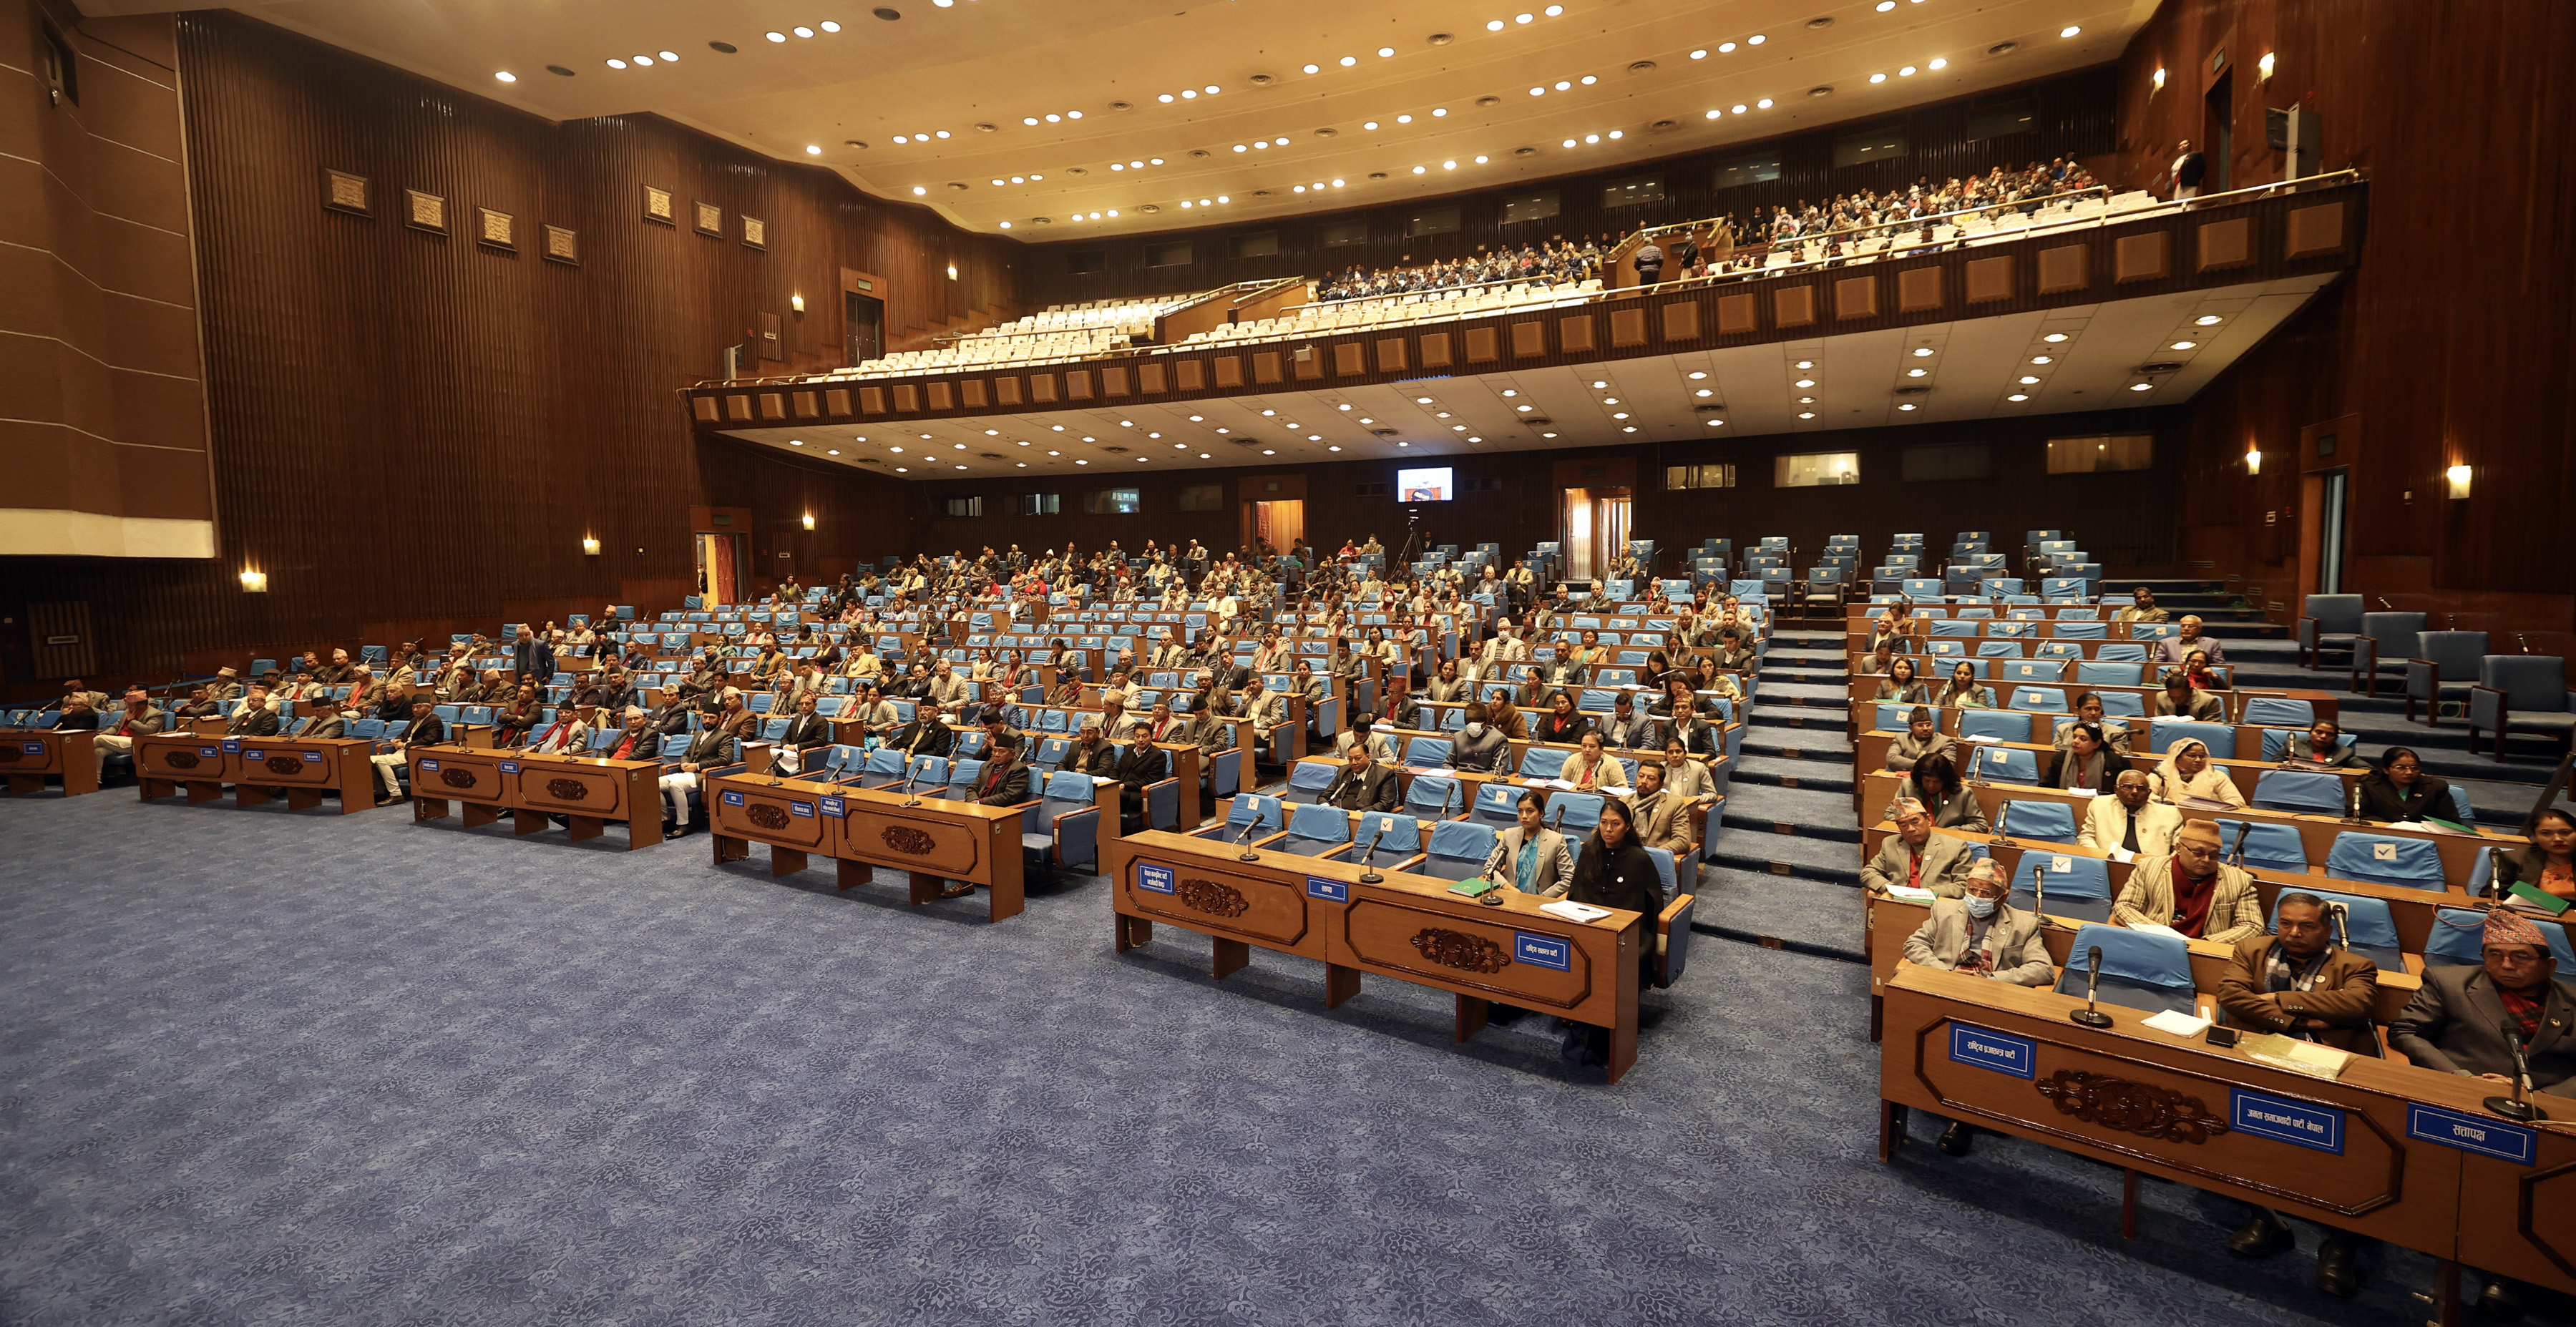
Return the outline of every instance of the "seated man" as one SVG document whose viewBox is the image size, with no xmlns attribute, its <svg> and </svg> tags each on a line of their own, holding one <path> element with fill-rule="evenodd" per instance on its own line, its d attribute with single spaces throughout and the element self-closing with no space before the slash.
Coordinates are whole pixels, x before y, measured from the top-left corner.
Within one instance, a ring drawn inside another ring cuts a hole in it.
<svg viewBox="0 0 2576 1327">
<path fill-rule="evenodd" d="M 1399 756 L 1394 736 L 1389 732 L 1376 731 L 1371 719 L 1364 715 L 1355 718 L 1349 727 L 1334 736 L 1331 753 L 1337 757 L 1345 757 L 1354 745 L 1365 743 L 1373 760 L 1392 765 L 1398 763 Z"/>
<path fill-rule="evenodd" d="M 1463 709 L 1464 725 L 1453 742 L 1447 765 L 1454 770 L 1471 773 L 1497 773 L 1509 759 L 1509 743 L 1503 733 L 1489 722 L 1490 713 L 1482 701 L 1469 701 Z"/>
<path fill-rule="evenodd" d="M 1121 834 L 1133 834 L 1146 828 L 1146 789 L 1167 776 L 1171 768 L 1168 756 L 1150 737 L 1150 725 L 1140 725 L 1131 741 L 1123 748 L 1111 747 L 1112 759 L 1104 773 L 1122 784 L 1120 798 Z M 1163 707 L 1157 704 L 1158 717 Z"/>
<path fill-rule="evenodd" d="M 2167 671 L 2162 680 L 2163 689 L 2148 698 L 2149 717 L 2181 716 L 2197 722 L 2225 723 L 2225 702 L 2214 692 L 2192 688 L 2187 676 L 2179 669 Z"/>
<path fill-rule="evenodd" d="M 1282 750 L 1276 749 L 1285 738 L 1284 730 L 1278 728 L 1285 719 L 1285 707 L 1281 696 L 1265 690 L 1264 679 L 1257 673 L 1247 679 L 1244 689 L 1234 695 L 1233 716 L 1249 720 L 1256 735 L 1254 755 L 1263 763 L 1282 764 Z"/>
<path fill-rule="evenodd" d="M 1960 897 L 1934 899 L 1926 919 L 1904 943 L 1904 957 L 1908 962 L 2024 986 L 2047 987 L 2056 977 L 2036 917 L 2008 906 L 2009 883 L 1999 865 L 1989 857 L 1973 861 L 1960 881 Z M 1952 1119 L 1937 1141 L 1941 1151 L 1956 1156 L 1970 1152 L 1975 1129 L 1963 1121 Z"/>
<path fill-rule="evenodd" d="M 1931 755 L 1946 755 L 1956 763 L 1961 757 L 1955 738 L 1937 731 L 1936 714 L 1928 707 L 1916 706 L 1908 714 L 1908 730 L 1890 742 L 1884 766 L 1888 771 L 1909 772 L 1921 758 Z"/>
<path fill-rule="evenodd" d="M 174 730 L 202 718 L 221 718 L 220 698 L 214 695 L 211 687 L 202 685 L 191 688 L 188 699 L 170 710 L 170 728 Z"/>
<path fill-rule="evenodd" d="M 2223 667 L 2227 663 L 2223 647 L 2216 639 L 2203 634 L 2203 619 L 2196 615 L 2186 614 L 2178 621 L 2179 633 L 2157 642 L 2152 658 L 2158 664 L 2181 665 L 2193 651 L 2206 652 L 2211 667 Z"/>
<path fill-rule="evenodd" d="M 2152 801 L 2147 773 L 2129 768 L 2117 774 L 2110 797 L 2094 797 L 2087 806 L 2078 836 L 2079 845 L 2106 852 L 2121 850 L 2133 856 L 2169 856 L 2182 826 L 2180 811 L 2168 804 Z"/>
<path fill-rule="evenodd" d="M 139 687 L 125 692 L 122 708 L 104 719 L 97 736 L 93 737 L 93 750 L 99 779 L 104 779 L 107 760 L 112 755 L 131 755 L 136 737 L 154 734 L 164 730 L 166 719 L 164 713 L 152 707 L 147 693 Z"/>
<path fill-rule="evenodd" d="M 52 728 L 63 731 L 95 731 L 101 727 L 101 718 L 88 693 L 68 693 L 60 704 L 60 713 Z"/>
<path fill-rule="evenodd" d="M 226 727 L 224 735 L 238 737 L 265 737 L 277 735 L 280 730 L 280 718 L 270 699 L 269 689 L 265 683 L 253 682 L 248 687 L 246 697 Z"/>
<path fill-rule="evenodd" d="M 688 795 L 699 788 L 706 772 L 735 764 L 738 758 L 737 726 L 748 727 L 752 719 L 739 714 L 711 722 L 693 736 L 674 764 L 667 765 L 658 785 L 670 808 L 670 817 L 665 826 L 666 837 L 684 836 L 690 821 Z"/>
<path fill-rule="evenodd" d="M 770 759 L 773 774 L 792 775 L 804 770 L 808 752 L 832 745 L 834 740 L 832 724 L 817 713 L 817 695 L 809 691 L 797 696 L 795 713 L 785 733 L 773 746 Z"/>
<path fill-rule="evenodd" d="M 1624 689 L 1615 694 L 1613 714 L 1598 727 L 1606 747 L 1616 750 L 1658 750 L 1661 725 L 1636 709 L 1632 692 Z"/>
<path fill-rule="evenodd" d="M 1692 798 L 1669 791 L 1665 786 L 1666 766 L 1657 760 L 1646 759 L 1639 761 L 1633 795 L 1629 798 L 1635 834 L 1647 847 L 1664 849 L 1674 857 L 1677 869 L 1677 888 L 1682 878 L 1696 874 L 1687 870 L 1699 846 L 1695 836 L 1698 819 L 1693 813 Z"/>
<path fill-rule="evenodd" d="M 1104 739 L 1101 717 L 1085 715 L 1059 766 L 1059 770 L 1097 776 L 1109 776 L 1117 760 L 1119 749 Z"/>
<path fill-rule="evenodd" d="M 1367 811 L 1394 811 L 1400 808 L 1402 797 L 1401 782 L 1394 769 L 1375 763 L 1365 743 L 1348 747 L 1345 766 L 1319 800 L 1325 804 L 1346 810 Z"/>
<path fill-rule="evenodd" d="M 2137 927 L 2163 926 L 2189 937 L 2231 945 L 2264 932 L 2264 917 L 2253 878 L 2245 871 L 2222 863 L 2222 836 L 2214 821 L 2191 819 L 2181 828 L 2172 855 L 2140 855 L 2114 903 L 2111 920 L 2117 925 Z"/>
<path fill-rule="evenodd" d="M 1544 827 L 1543 802 L 1536 791 L 1523 792 L 1516 805 L 1518 825 L 1500 832 L 1479 876 L 1505 883 L 1522 892 L 1549 898 L 1562 898 L 1571 885 L 1576 864 L 1566 839 L 1558 831 Z"/>
<path fill-rule="evenodd" d="M 388 750 L 374 753 L 371 761 L 385 794 L 379 803 L 400 799 L 404 795 L 397 771 L 407 763 L 407 750 L 414 745 L 437 745 L 445 740 L 444 723 L 435 713 L 431 699 L 425 695 L 415 695 L 412 702 L 412 715 L 408 725 L 399 736 L 388 740 Z"/>
<path fill-rule="evenodd" d="M 2241 941 L 2215 994 L 2231 1024 L 2317 1043 L 2376 1059 L 2381 1051 L 2370 1021 L 2377 988 L 2377 967 L 2370 959 L 2334 947 L 2325 904 L 2317 895 L 2292 890 L 2281 895 L 2276 906 L 2276 935 L 2254 935 Z M 2343 1297 L 2353 1296 L 2358 1284 L 2357 1238 L 2329 1225 L 2319 1250 L 2314 1282 L 2320 1290 Z M 2295 1245 L 2295 1235 L 2274 1210 L 2254 1207 L 2247 1222 L 2228 1241 L 2231 1251 L 2241 1256 L 2261 1258 Z"/>
<path fill-rule="evenodd" d="M 2313 723 L 2305 734 L 2290 739 L 2284 752 L 2284 763 L 2297 762 L 2323 768 L 2360 768 L 2363 763 L 2357 755 L 2357 743 L 2345 741 L 2334 720 L 2320 718 Z"/>
<path fill-rule="evenodd" d="M 1884 841 L 1878 854 L 1861 869 L 1865 889 L 1885 894 L 1891 885 L 1900 884 L 1927 890 L 1942 898 L 1962 897 L 1961 880 L 1972 858 L 1965 840 L 1934 834 L 1930 813 L 1919 800 L 1901 797 L 1894 805 L 1895 832 Z"/>
<path fill-rule="evenodd" d="M 2099 727 L 2107 744 L 2113 753 L 2124 760 L 2130 755 L 2132 732 L 2125 721 L 2113 721 L 2106 718 L 2104 705 L 2097 693 L 2087 690 L 2076 697 L 2074 714 L 2055 720 L 2052 726 L 2052 746 L 2060 753 L 2068 748 L 2073 730 L 2080 724 L 2090 723 Z"/>
<path fill-rule="evenodd" d="M 523 749 L 529 754 L 540 755 L 580 755 L 585 752 L 591 729 L 577 706 L 567 703 L 557 709 L 554 719 L 533 731 Z"/>
<path fill-rule="evenodd" d="M 2389 1045 L 2418 1067 L 2510 1085 L 2516 1064 L 2503 1031 L 2509 1026 L 2522 1041 L 2531 1089 L 2559 1096 L 2576 1096 L 2576 985 L 2558 978 L 2546 937 L 2529 919 L 2510 909 L 2490 910 L 2484 925 L 2481 966 L 2435 966 L 2424 970 L 2420 989 L 2389 1027 Z M 2505 1277 L 2492 1277 L 2476 1303 L 2490 1318 L 2505 1320 L 2520 1316 L 2525 1287 Z M 2568 1114 L 2563 1109 L 2548 1112 L 2555 1118 Z"/>
<path fill-rule="evenodd" d="M 953 733 L 941 719 L 935 706 L 916 703 L 913 719 L 897 727 L 884 738 L 883 745 L 905 752 L 907 758 L 921 755 L 946 756 L 951 754 L 954 741 Z"/>
<path fill-rule="evenodd" d="M 2133 591 L 2133 603 L 2114 614 L 2113 621 L 2124 623 L 2165 623 L 2171 618 L 2168 611 L 2156 605 L 2151 588 L 2140 584 Z"/>
<path fill-rule="evenodd" d="M 289 736 L 298 739 L 335 739 L 345 736 L 345 722 L 338 712 L 338 703 L 326 695 L 320 695 L 305 703 L 310 715 L 299 723 Z"/>
</svg>

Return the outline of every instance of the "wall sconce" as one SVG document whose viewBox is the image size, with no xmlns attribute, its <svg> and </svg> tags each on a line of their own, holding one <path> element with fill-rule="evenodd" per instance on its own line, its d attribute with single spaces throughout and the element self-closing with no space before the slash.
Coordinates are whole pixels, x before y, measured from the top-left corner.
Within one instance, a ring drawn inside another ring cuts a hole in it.
<svg viewBox="0 0 2576 1327">
<path fill-rule="evenodd" d="M 791 294 L 791 306 L 794 311 L 800 313 L 805 312 L 805 304 L 802 294 Z"/>
<path fill-rule="evenodd" d="M 2470 498 L 2473 471 L 2470 465 L 2453 465 L 2446 470 L 2447 496 L 2455 501 Z"/>
<path fill-rule="evenodd" d="M 2259 475 L 2262 461 L 2262 452 L 2258 449 L 2249 449 L 2245 454 L 2245 462 L 2248 475 Z"/>
<path fill-rule="evenodd" d="M 958 268 L 953 264 L 949 264 L 946 269 L 947 278 L 953 281 L 958 278 Z"/>
<path fill-rule="evenodd" d="M 802 516 L 802 526 L 804 530 L 811 531 L 815 528 L 815 518 L 811 513 L 807 513 Z"/>
<path fill-rule="evenodd" d="M 2274 53 L 2268 52 L 2261 56 L 2258 62 L 2258 72 L 2260 81 L 2267 83 L 2273 78 L 2276 57 Z"/>
<path fill-rule="evenodd" d="M 2154 71 L 2151 81 L 2153 90 L 2160 92 L 2166 86 L 2167 78 L 2167 71 L 2163 68 L 2159 68 Z"/>
<path fill-rule="evenodd" d="M 586 537 L 582 541 L 583 550 L 586 556 L 599 556 L 601 551 L 601 542 L 595 537 Z"/>
<path fill-rule="evenodd" d="M 268 588 L 268 578 L 265 572 L 246 568 L 239 573 L 239 580 L 242 590 L 247 593 L 266 593 Z"/>
</svg>

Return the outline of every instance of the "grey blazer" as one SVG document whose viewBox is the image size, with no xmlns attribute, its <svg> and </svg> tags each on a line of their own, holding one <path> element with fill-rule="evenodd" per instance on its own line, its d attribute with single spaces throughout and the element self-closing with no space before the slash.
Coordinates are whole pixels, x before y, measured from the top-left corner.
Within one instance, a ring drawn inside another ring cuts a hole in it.
<svg viewBox="0 0 2576 1327">
<path fill-rule="evenodd" d="M 2512 1074 L 2512 1058 L 2501 1031 L 2507 1016 L 2492 979 L 2482 966 L 2440 966 L 2425 969 L 2420 989 L 2389 1027 L 2390 1045 L 2418 1066 L 2459 1075 Z M 2563 979 L 2551 981 L 2538 1033 L 2525 1046 L 2534 1089 L 2576 1096 L 2576 986 Z"/>
<path fill-rule="evenodd" d="M 1995 980 L 2026 986 L 2047 986 L 2055 977 L 2036 917 L 1999 903 L 1988 925 L 1988 948 L 1993 955 Z M 1966 955 L 1974 921 L 1962 900 L 1941 897 L 1931 904 L 1929 916 L 1904 944 L 1906 961 L 1952 971 Z"/>
<path fill-rule="evenodd" d="M 1926 842 L 1921 851 L 1920 885 L 1945 898 L 1959 898 L 1964 892 L 1959 882 L 1973 858 L 1965 841 L 1935 833 Z M 1899 834 L 1891 834 L 1885 841 L 1878 855 L 1862 867 L 1863 884 L 1870 891 L 1885 892 L 1892 883 L 1900 884 L 1906 882 L 1914 853 Z"/>
<path fill-rule="evenodd" d="M 1571 886 L 1575 866 L 1574 859 L 1563 836 L 1555 830 L 1541 827 L 1536 842 L 1538 857 L 1534 875 L 1538 895 L 1551 898 L 1562 897 Z M 1484 865 L 1483 872 L 1511 886 L 1516 885 L 1518 860 L 1523 843 L 1523 831 L 1515 825 L 1498 834 L 1495 847 Z"/>
</svg>

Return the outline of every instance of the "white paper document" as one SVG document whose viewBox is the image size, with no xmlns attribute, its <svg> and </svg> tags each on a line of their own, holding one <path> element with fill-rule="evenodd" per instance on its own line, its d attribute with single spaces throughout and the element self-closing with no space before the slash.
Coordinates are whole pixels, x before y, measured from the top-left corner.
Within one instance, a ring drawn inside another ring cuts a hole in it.
<svg viewBox="0 0 2576 1327">
<path fill-rule="evenodd" d="M 2179 1037 L 2189 1037 L 2198 1036 L 2212 1024 L 2209 1020 L 2167 1009 L 2144 1020 L 2145 1026 Z"/>
<path fill-rule="evenodd" d="M 1560 899 L 1541 905 L 1541 910 L 1578 923 L 1588 923 L 1609 915 L 1609 910 Z"/>
<path fill-rule="evenodd" d="M 2131 923 L 2128 929 L 2144 934 L 2168 936 L 2178 939 L 2189 939 L 2178 931 L 2168 926 L 2152 923 Z"/>
</svg>

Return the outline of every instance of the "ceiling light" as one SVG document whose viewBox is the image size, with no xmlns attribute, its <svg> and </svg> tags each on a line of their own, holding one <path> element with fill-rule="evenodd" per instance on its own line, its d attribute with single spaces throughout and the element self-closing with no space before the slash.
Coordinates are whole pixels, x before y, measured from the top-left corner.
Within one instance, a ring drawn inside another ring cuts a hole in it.
<svg viewBox="0 0 2576 1327">
<path fill-rule="evenodd" d="M 1908 65 L 1900 68 L 1899 73 L 1899 77 L 1907 77 L 1913 75 L 1919 71 L 1916 66 Z"/>
<path fill-rule="evenodd" d="M 912 193 L 917 196 L 926 195 L 926 188 L 921 186 L 913 186 Z"/>
<path fill-rule="evenodd" d="M 2153 382 L 2139 382 L 2131 385 L 2129 389 L 2133 391 L 2140 392 L 2153 390 L 2154 386 Z"/>
<path fill-rule="evenodd" d="M 1795 382 L 1795 386 L 1802 389 L 1811 388 L 1817 384 L 1814 379 L 1800 379 Z"/>
<path fill-rule="evenodd" d="M 811 155 L 820 155 L 823 149 L 818 145 L 809 145 L 806 150 Z"/>
<path fill-rule="evenodd" d="M 516 75 L 508 71 L 497 71 L 494 76 L 499 81 L 506 83 L 515 83 L 517 79 Z"/>
<path fill-rule="evenodd" d="M 890 451 L 896 454 L 900 454 L 904 452 L 904 448 L 900 446 L 890 446 Z"/>
<path fill-rule="evenodd" d="M 1202 90 L 1206 94 L 1211 96 L 1219 94 L 1221 90 L 1218 85 L 1205 85 Z"/>
<path fill-rule="evenodd" d="M 825 20 L 818 25 L 825 33 L 838 33 L 842 26 L 835 21 Z M 664 55 L 669 59 L 667 51 Z"/>
<path fill-rule="evenodd" d="M 908 473 L 908 467 L 903 467 L 899 466 L 895 468 L 897 473 Z"/>
<path fill-rule="evenodd" d="M 1926 375 L 1929 371 L 1921 368 L 1908 369 L 1908 376 L 1918 378 Z"/>
<path fill-rule="evenodd" d="M 624 69 L 627 67 L 626 62 L 621 59 L 611 58 L 605 62 L 611 69 Z"/>
<path fill-rule="evenodd" d="M 1083 118 L 1083 113 L 1077 110 L 1065 112 L 1067 119 L 1076 120 Z M 943 130 L 939 136 L 945 138 L 948 134 Z"/>
<path fill-rule="evenodd" d="M 1721 110 L 1714 109 L 1705 112 L 1705 118 L 1714 120 L 1720 118 L 1722 114 Z"/>
<path fill-rule="evenodd" d="M 778 42 L 783 43 L 786 39 L 785 34 L 777 31 L 769 31 L 764 34 L 767 39 L 773 42 Z"/>
<path fill-rule="evenodd" d="M 1180 94 L 1183 99 L 1194 99 L 1199 95 L 1195 89 L 1184 89 Z"/>
<path fill-rule="evenodd" d="M 2040 355 L 2032 357 L 2031 363 L 2038 364 L 2044 365 L 2053 362 L 2053 357 L 2046 355 Z"/>
<path fill-rule="evenodd" d="M 1755 105 L 1761 109 L 1768 109 L 1772 108 L 1774 104 L 1773 99 L 1767 98 L 1762 98 Z"/>
<path fill-rule="evenodd" d="M 2042 337 L 2043 341 L 2052 344 L 2062 343 L 2068 339 L 2067 333 L 2052 333 Z"/>
<path fill-rule="evenodd" d="M 1765 35 L 1757 34 L 1745 39 L 1748 45 L 1759 45 L 1764 44 L 1767 39 Z"/>
<path fill-rule="evenodd" d="M 2030 398 L 2025 394 L 2019 393 L 2015 393 L 2008 396 L 2007 400 L 2013 402 L 2024 402 Z"/>
<path fill-rule="evenodd" d="M 1571 82 L 1560 80 L 1554 86 L 1557 91 L 1566 91 L 1571 89 Z"/>
<path fill-rule="evenodd" d="M 1816 417 L 1814 412 L 1810 411 L 1800 412 L 1797 417 L 1803 420 L 1812 419 Z"/>
<path fill-rule="evenodd" d="M 1815 366 L 1813 360 L 1802 360 L 1795 363 L 1795 367 L 1802 370 L 1811 369 Z"/>
<path fill-rule="evenodd" d="M 1399 114 L 1396 118 L 1396 122 L 1400 124 L 1409 124 L 1412 119 L 1411 114 Z"/>
<path fill-rule="evenodd" d="M 1915 403 L 1903 403 L 1898 406 L 1899 411 L 1912 411 L 1918 408 Z"/>
<path fill-rule="evenodd" d="M 838 449 L 827 449 L 827 455 L 837 456 L 841 453 Z"/>
<path fill-rule="evenodd" d="M 1618 398 L 1612 397 L 1605 397 L 1603 404 L 1608 405 L 1615 405 L 1619 403 Z"/>
<path fill-rule="evenodd" d="M 1624 420 L 1630 417 L 1628 412 L 1613 412 L 1613 419 Z"/>
<path fill-rule="evenodd" d="M 1579 145 L 1576 139 L 1569 138 L 1564 140 L 1562 146 L 1569 148 L 1573 148 Z"/>
<path fill-rule="evenodd" d="M 2195 325 L 2202 326 L 2208 326 L 2215 325 L 2223 321 L 2222 317 L 2217 315 L 2205 315 L 2195 319 Z"/>
<path fill-rule="evenodd" d="M 1695 395 L 1699 397 L 1707 397 L 1713 395 L 1713 389 L 1703 388 L 1696 390 Z"/>
<path fill-rule="evenodd" d="M 1689 54 L 1689 58 L 1693 60 L 1700 60 L 1705 58 L 1709 53 L 1705 48 L 1692 50 Z"/>
<path fill-rule="evenodd" d="M 2171 343 L 2170 348 L 2174 350 L 2188 350 L 2196 348 L 2197 342 L 2186 340 Z"/>
<path fill-rule="evenodd" d="M 1027 468 L 1028 463 L 1024 462 L 1015 463 L 1015 468 Z"/>
<path fill-rule="evenodd" d="M 1353 56 L 1344 56 L 1339 59 L 1339 64 L 1344 67 L 1354 66 L 1357 62 L 1357 57 Z"/>
<path fill-rule="evenodd" d="M 1887 79 L 1887 75 L 1883 72 L 1878 72 L 1870 75 L 1867 81 L 1873 84 L 1879 84 L 1884 83 Z"/>
<path fill-rule="evenodd" d="M 1801 396 L 1797 398 L 1798 404 L 1811 404 L 1815 403 L 1816 398 L 1812 396 Z"/>
<path fill-rule="evenodd" d="M 1373 418 L 1367 417 L 1362 417 L 1357 421 L 1365 425 L 1373 425 L 1375 422 Z"/>
<path fill-rule="evenodd" d="M 811 38 L 814 34 L 814 30 L 809 27 L 803 26 L 798 26 L 792 29 L 796 36 L 803 38 Z"/>
<path fill-rule="evenodd" d="M 1929 357 L 1935 353 L 1933 349 L 1928 347 L 1918 347 L 1911 353 L 1916 357 Z"/>
<path fill-rule="evenodd" d="M 1303 66 L 1303 72 L 1310 75 L 1315 74 L 1320 72 L 1320 66 L 1311 63 Z"/>
<path fill-rule="evenodd" d="M 2082 29 L 2076 25 L 2068 25 L 2061 30 L 2060 34 L 2061 38 L 2072 38 L 2080 35 Z"/>
<path fill-rule="evenodd" d="M 1380 58 L 1390 58 L 1396 53 L 1393 47 L 1382 47 L 1378 49 L 1377 53 Z"/>
<path fill-rule="evenodd" d="M 1542 86 L 1537 86 L 1530 89 L 1530 95 L 1535 97 L 1544 95 L 1546 88 Z"/>
<path fill-rule="evenodd" d="M 1273 449 L 1263 449 L 1262 454 L 1266 456 L 1274 456 L 1278 453 Z"/>
<path fill-rule="evenodd" d="M 1088 462 L 1087 459 L 1077 458 L 1076 464 L 1082 466 L 1087 466 Z"/>
<path fill-rule="evenodd" d="M 1720 53 L 1731 53 L 1738 48 L 1735 42 L 1730 41 L 1719 44 L 1718 49 Z"/>
<path fill-rule="evenodd" d="M 1427 168 L 1423 166 L 1416 166 L 1412 168 L 1412 173 L 1418 175 L 1426 173 Z"/>
<path fill-rule="evenodd" d="M 1598 80 L 1596 76 L 1587 75 L 1578 80 L 1583 86 L 1590 86 L 1598 82 Z"/>
<path fill-rule="evenodd" d="M 1935 58 L 1929 62 L 1928 68 L 1937 71 L 1946 68 L 1948 61 L 1944 58 Z"/>
<path fill-rule="evenodd" d="M 1047 454 L 1051 457 L 1059 457 L 1063 454 L 1058 450 L 1050 450 Z"/>
<path fill-rule="evenodd" d="M 1364 130 L 1374 131 L 1380 127 L 1378 121 L 1368 121 L 1363 124 Z"/>
<path fill-rule="evenodd" d="M 2037 376 L 2023 375 L 2017 381 L 2022 385 L 2035 385 L 2041 381 Z"/>
<path fill-rule="evenodd" d="M 790 445 L 801 447 L 805 445 L 802 440 L 790 439 Z"/>
<path fill-rule="evenodd" d="M 1327 451 L 1332 452 L 1338 452 L 1342 450 L 1338 445 L 1328 445 Z"/>
</svg>

